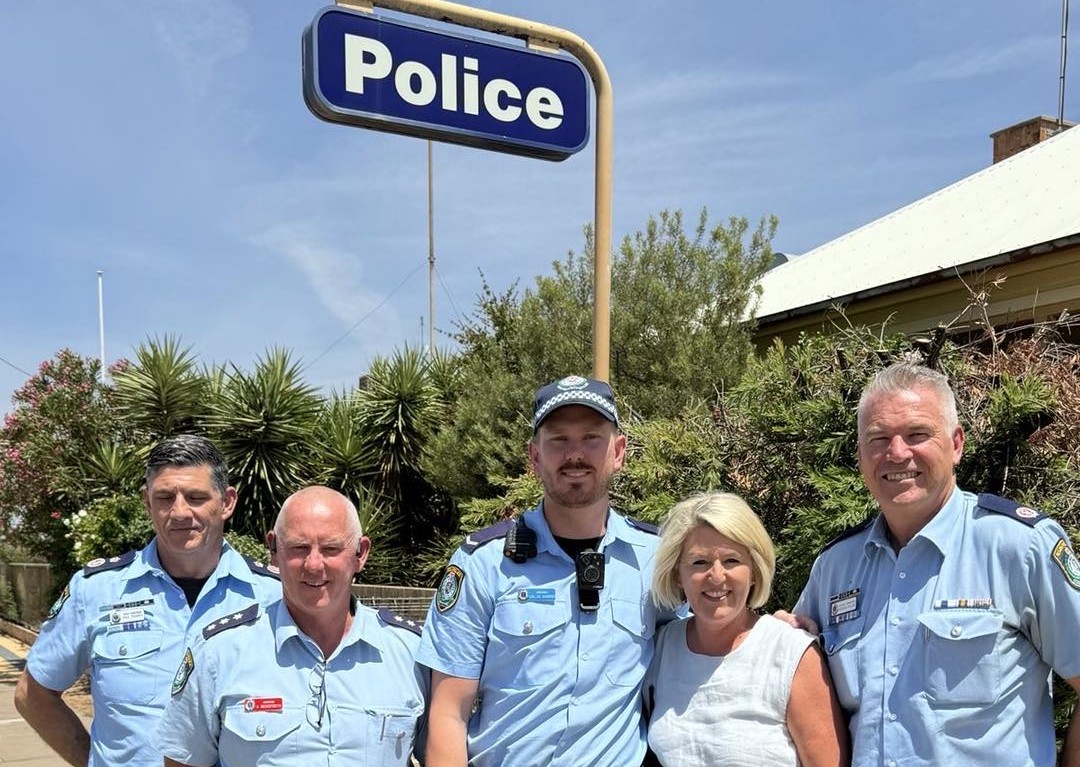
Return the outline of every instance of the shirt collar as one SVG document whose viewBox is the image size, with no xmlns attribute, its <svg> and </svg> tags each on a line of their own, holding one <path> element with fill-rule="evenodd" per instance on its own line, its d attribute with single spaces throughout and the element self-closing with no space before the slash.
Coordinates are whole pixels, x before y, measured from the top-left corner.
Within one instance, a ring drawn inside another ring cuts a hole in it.
<svg viewBox="0 0 1080 767">
<path fill-rule="evenodd" d="M 954 487 L 953 491 L 944 505 L 912 539 L 924 539 L 935 547 L 942 554 L 952 549 L 959 532 L 963 518 L 964 494 L 958 487 Z M 866 542 L 866 551 L 869 556 L 871 546 L 891 550 L 892 546 L 889 537 L 884 515 L 879 513 L 871 527 Z"/>
<path fill-rule="evenodd" d="M 380 629 L 375 612 L 360 605 L 353 596 L 351 598 L 354 611 L 352 623 L 341 642 L 327 661 L 341 652 L 342 648 L 350 646 L 359 641 L 363 641 L 381 651 L 384 647 L 380 634 Z M 293 619 L 283 598 L 267 608 L 274 634 L 277 651 L 281 652 L 286 642 L 293 637 L 314 647 L 316 643 L 300 630 Z"/>
<path fill-rule="evenodd" d="M 558 545 L 543 513 L 543 507 L 542 503 L 524 514 L 527 526 L 535 532 L 537 537 L 537 551 L 547 551 L 552 553 L 565 555 L 563 549 Z M 644 543 L 638 539 L 632 526 L 620 515 L 616 513 L 609 507 L 607 513 L 605 532 L 601 539 L 598 548 L 602 551 L 608 546 L 620 541 L 624 541 L 633 544 Z"/>
<path fill-rule="evenodd" d="M 226 577 L 232 577 L 248 583 L 254 583 L 256 576 L 250 569 L 242 556 L 226 542 L 223 542 L 219 563 L 208 578 L 207 583 L 211 587 L 218 581 Z M 147 546 L 142 549 L 125 572 L 124 577 L 130 580 L 140 577 L 149 573 L 162 578 L 170 577 L 160 562 L 156 536 Z"/>
</svg>

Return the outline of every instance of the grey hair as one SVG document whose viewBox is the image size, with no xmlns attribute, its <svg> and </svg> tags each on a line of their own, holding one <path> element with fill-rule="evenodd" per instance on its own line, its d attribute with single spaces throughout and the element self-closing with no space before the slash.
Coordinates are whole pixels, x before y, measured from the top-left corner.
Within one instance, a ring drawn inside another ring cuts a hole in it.
<svg viewBox="0 0 1080 767">
<path fill-rule="evenodd" d="M 858 404 L 857 415 L 858 430 L 861 435 L 864 425 L 864 412 L 869 400 L 879 394 L 891 394 L 918 389 L 925 389 L 935 393 L 941 405 L 941 414 L 947 427 L 951 430 L 959 427 L 959 422 L 954 393 L 946 376 L 939 372 L 918 364 L 903 362 L 894 364 L 879 371 L 863 390 Z"/>
<path fill-rule="evenodd" d="M 332 500 L 342 504 L 346 513 L 346 531 L 350 541 L 359 541 L 363 534 L 358 512 L 355 506 L 350 499 L 341 493 L 328 487 L 315 485 L 306 487 L 292 494 L 286 499 L 276 517 L 273 529 L 275 538 L 281 538 L 285 525 L 285 521 L 288 510 L 292 504 L 309 495 L 325 496 L 329 495 Z"/>
<path fill-rule="evenodd" d="M 206 465 L 210 468 L 212 485 L 223 497 L 229 485 L 229 473 L 223 455 L 211 441 L 203 436 L 192 434 L 179 434 L 163 440 L 153 447 L 148 455 L 144 478 L 144 484 L 148 487 L 159 471 L 169 467 L 189 467 Z"/>
</svg>

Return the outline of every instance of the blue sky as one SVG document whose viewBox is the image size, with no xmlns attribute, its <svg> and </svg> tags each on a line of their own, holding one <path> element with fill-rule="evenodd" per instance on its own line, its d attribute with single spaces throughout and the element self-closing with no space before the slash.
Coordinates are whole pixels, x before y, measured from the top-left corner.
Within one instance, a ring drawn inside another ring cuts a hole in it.
<svg viewBox="0 0 1080 767">
<path fill-rule="evenodd" d="M 305 363 L 307 381 L 324 388 L 351 386 L 373 357 L 421 340 L 421 316 L 427 319 L 427 153 L 425 141 L 322 122 L 306 110 L 301 93 L 299 36 L 321 6 L 317 3 L 178 0 L 137 3 L 99 0 L 89 4 L 6 3 L 0 14 L 0 107 L 4 114 L 0 152 L 0 411 L 37 365 L 63 347 L 98 355 L 96 269 L 104 270 L 106 355 L 111 363 L 149 336 L 177 335 L 205 361 L 249 366 L 268 347 L 286 347 Z M 780 0 L 764 3 L 544 0 L 485 0 L 477 5 L 569 29 L 586 39 L 605 61 L 615 92 L 614 241 L 643 227 L 650 213 L 681 208 L 692 222 L 703 205 L 713 217 L 779 215 L 776 250 L 799 254 L 990 164 L 990 132 L 1039 114 L 1057 115 L 1061 2 L 978 0 L 879 2 Z M 473 307 L 483 275 L 498 290 L 518 279 L 524 287 L 569 251 L 580 251 L 593 208 L 593 146 L 559 164 L 437 143 L 435 149 L 436 329 L 444 332 Z M 1073 64 L 1065 118 L 1080 119 L 1080 84 Z"/>
</svg>

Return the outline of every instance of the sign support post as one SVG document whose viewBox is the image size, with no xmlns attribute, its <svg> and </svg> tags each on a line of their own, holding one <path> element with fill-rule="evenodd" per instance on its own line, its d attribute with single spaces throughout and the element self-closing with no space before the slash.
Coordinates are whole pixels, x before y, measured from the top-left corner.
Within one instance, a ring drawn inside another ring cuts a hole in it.
<svg viewBox="0 0 1080 767">
<path fill-rule="evenodd" d="M 587 42 L 578 35 L 563 29 L 511 16 L 440 0 L 338 0 L 337 4 L 346 8 L 371 12 L 375 6 L 412 15 L 526 40 L 530 47 L 557 47 L 567 51 L 581 63 L 592 80 L 596 96 L 596 124 L 594 222 L 594 289 L 592 377 L 607 381 L 610 375 L 610 294 L 611 286 L 613 98 L 611 82 L 603 62 Z"/>
</svg>

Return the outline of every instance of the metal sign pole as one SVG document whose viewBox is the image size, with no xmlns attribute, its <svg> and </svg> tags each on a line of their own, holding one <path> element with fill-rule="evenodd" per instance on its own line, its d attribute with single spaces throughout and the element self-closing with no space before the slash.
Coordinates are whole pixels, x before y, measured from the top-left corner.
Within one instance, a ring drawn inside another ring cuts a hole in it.
<svg viewBox="0 0 1080 767">
<path fill-rule="evenodd" d="M 349 8 L 370 11 L 375 6 L 421 17 L 523 39 L 532 47 L 557 47 L 565 50 L 582 63 L 592 80 L 596 94 L 596 117 L 594 251 L 593 377 L 605 381 L 609 379 L 612 197 L 613 94 L 610 80 L 603 62 L 587 42 L 576 34 L 563 29 L 511 16 L 440 0 L 339 0 L 338 5 Z"/>
</svg>

